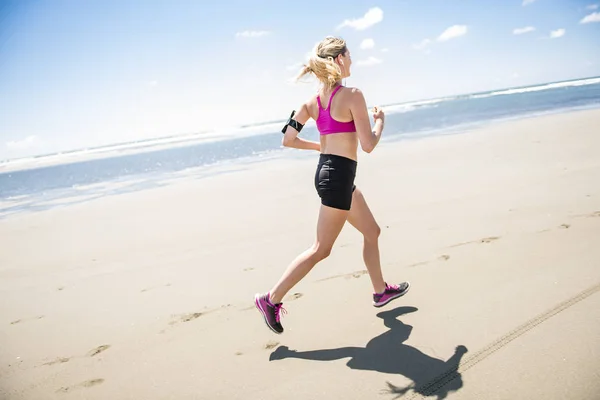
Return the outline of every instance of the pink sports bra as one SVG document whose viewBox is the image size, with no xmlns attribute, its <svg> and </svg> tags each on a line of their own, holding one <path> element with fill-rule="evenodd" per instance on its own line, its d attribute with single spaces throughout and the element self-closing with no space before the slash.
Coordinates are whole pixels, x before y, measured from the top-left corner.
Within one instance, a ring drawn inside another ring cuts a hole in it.
<svg viewBox="0 0 600 400">
<path fill-rule="evenodd" d="M 346 122 L 341 122 L 336 120 L 331 116 L 330 112 L 330 108 L 333 97 L 342 86 L 340 85 L 334 89 L 330 97 L 328 105 L 326 109 L 322 109 L 320 98 L 317 94 L 317 101 L 319 108 L 319 114 L 316 123 L 316 125 L 321 135 L 325 135 L 330 134 L 346 132 L 356 132 L 354 121 Z"/>
</svg>

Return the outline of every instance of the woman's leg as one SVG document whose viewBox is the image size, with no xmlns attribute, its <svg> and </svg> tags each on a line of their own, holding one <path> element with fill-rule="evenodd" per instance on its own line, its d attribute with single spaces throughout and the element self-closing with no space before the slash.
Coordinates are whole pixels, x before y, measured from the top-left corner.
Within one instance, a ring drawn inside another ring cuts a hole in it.
<svg viewBox="0 0 600 400">
<path fill-rule="evenodd" d="M 315 242 L 311 247 L 296 257 L 291 263 L 275 286 L 268 292 L 264 294 L 255 294 L 255 305 L 263 316 L 265 322 L 270 329 L 276 333 L 281 334 L 284 330 L 280 322 L 280 314 L 282 306 L 282 300 L 286 293 L 304 277 L 318 262 L 324 259 L 330 254 L 332 247 L 347 219 L 349 211 L 343 210 L 321 205 L 317 226 L 317 234 Z"/>
<path fill-rule="evenodd" d="M 348 220 L 354 227 L 362 233 L 364 238 L 363 251 L 363 257 L 374 289 L 373 300 L 373 304 L 376 308 L 387 304 L 391 301 L 402 296 L 409 290 L 410 286 L 409 282 L 403 282 L 398 285 L 393 284 L 388 285 L 383 278 L 381 268 L 378 241 L 380 233 L 380 228 L 376 222 L 367 204 L 361 191 L 357 188 L 354 192 Z"/>
<path fill-rule="evenodd" d="M 347 220 L 352 225 L 362 234 L 364 239 L 363 248 L 363 258 L 369 274 L 373 287 L 375 293 L 382 293 L 385 289 L 385 283 L 382 274 L 380 260 L 380 254 L 378 240 L 381 230 L 367 204 L 363 194 L 357 187 L 353 194 L 351 209 Z"/>
<path fill-rule="evenodd" d="M 295 258 L 288 267 L 280 279 L 270 292 L 270 299 L 273 304 L 280 303 L 289 290 L 294 286 L 319 262 L 328 257 L 334 244 L 348 217 L 349 211 L 343 210 L 321 205 L 317 225 L 317 233 L 315 243 L 309 248 Z"/>
</svg>

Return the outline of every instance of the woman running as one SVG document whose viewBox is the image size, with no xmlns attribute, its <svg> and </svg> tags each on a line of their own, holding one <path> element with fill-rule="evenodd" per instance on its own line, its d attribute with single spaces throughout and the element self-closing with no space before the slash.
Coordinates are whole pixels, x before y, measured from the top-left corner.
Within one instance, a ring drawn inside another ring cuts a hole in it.
<svg viewBox="0 0 600 400">
<path fill-rule="evenodd" d="M 314 183 L 321 202 L 317 225 L 316 239 L 313 245 L 295 258 L 277 283 L 267 293 L 255 295 L 255 304 L 270 329 L 279 334 L 284 330 L 281 324 L 282 299 L 317 263 L 328 257 L 334 244 L 346 221 L 364 235 L 363 256 L 373 287 L 373 306 L 380 307 L 405 294 L 409 289 L 409 282 L 404 282 L 398 285 L 390 285 L 385 282 L 382 275 L 378 242 L 380 229 L 371 212 L 362 193 L 354 184 L 357 167 L 358 143 L 364 151 L 370 154 L 379 142 L 384 126 L 384 112 L 376 106 L 373 110 L 374 129 L 371 129 L 365 98 L 359 89 L 342 86 L 342 79 L 349 77 L 352 62 L 350 53 L 343 39 L 329 36 L 316 45 L 308 64 L 304 66 L 298 78 L 311 73 L 323 84 L 317 95 L 309 99 L 289 121 L 284 130 L 283 145 L 292 148 L 315 150 L 320 152 Z M 315 120 L 320 136 L 320 143 L 302 139 L 297 135 L 309 118 Z"/>
</svg>

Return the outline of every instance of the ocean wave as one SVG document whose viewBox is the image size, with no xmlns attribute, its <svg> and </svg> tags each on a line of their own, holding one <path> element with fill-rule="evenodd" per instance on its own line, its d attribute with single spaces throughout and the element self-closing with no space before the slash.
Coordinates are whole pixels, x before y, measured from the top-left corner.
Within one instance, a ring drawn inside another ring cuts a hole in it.
<svg viewBox="0 0 600 400">
<path fill-rule="evenodd" d="M 5 170 L 17 170 L 87 160 L 111 157 L 117 155 L 127 155 L 138 153 L 192 145 L 233 139 L 242 135 L 246 130 L 251 134 L 261 134 L 259 127 L 252 127 L 254 128 L 224 130 L 205 133 L 169 137 L 145 140 L 87 148 L 38 156 L 0 161 L 0 171 Z"/>
<path fill-rule="evenodd" d="M 386 113 L 405 113 L 424 108 L 433 108 L 438 106 L 442 103 L 458 100 L 480 99 L 503 95 L 508 95 L 526 93 L 561 88 L 591 85 L 600 83 L 600 77 L 596 77 L 577 80 L 558 82 L 515 88 L 491 91 L 473 94 L 467 94 L 452 96 L 402 103 L 397 103 L 383 106 Z"/>
<path fill-rule="evenodd" d="M 600 77 L 595 78 L 591 78 L 572 81 L 559 82 L 546 84 L 523 87 L 496 91 L 474 95 L 469 97 L 475 99 L 484 98 L 502 95 L 508 95 L 526 93 L 561 88 L 583 86 L 600 83 Z"/>
<path fill-rule="evenodd" d="M 0 171 L 23 169 L 101 158 L 106 158 L 118 155 L 125 155 L 180 147 L 250 137 L 279 132 L 283 126 L 285 122 L 271 122 L 264 124 L 247 125 L 242 127 L 229 127 L 222 129 L 194 134 L 172 136 L 168 137 L 136 141 L 81 149 L 38 156 L 0 161 Z M 310 120 L 305 125 L 305 129 L 315 127 L 314 121 Z"/>
<path fill-rule="evenodd" d="M 456 99 L 456 97 L 450 97 L 446 98 L 443 98 L 412 102 L 399 104 L 395 104 L 382 107 L 386 114 L 406 113 L 409 112 L 424 108 L 435 108 L 441 103 L 446 101 L 450 101 Z"/>
</svg>

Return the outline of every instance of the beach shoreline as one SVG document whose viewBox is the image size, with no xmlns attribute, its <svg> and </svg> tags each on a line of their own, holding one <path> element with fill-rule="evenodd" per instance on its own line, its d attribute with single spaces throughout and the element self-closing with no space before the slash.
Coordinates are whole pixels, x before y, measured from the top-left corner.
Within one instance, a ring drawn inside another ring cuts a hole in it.
<svg viewBox="0 0 600 400">
<path fill-rule="evenodd" d="M 136 141 L 112 144 L 80 149 L 71 149 L 55 153 L 4 160 L 0 160 L 0 174 L 17 172 L 124 156 L 131 156 L 205 145 L 216 142 L 250 138 L 255 136 L 279 134 L 278 123 L 272 121 L 258 124 L 242 125 L 238 128 L 227 128 L 220 131 L 204 131 L 192 134 L 171 135 Z M 567 99 L 564 103 L 537 105 L 532 108 L 526 103 L 514 98 L 514 102 L 524 109 L 514 109 L 514 114 L 483 114 L 473 120 L 455 121 L 449 126 L 442 125 L 423 129 L 415 125 L 406 132 L 399 124 L 400 133 L 393 132 L 391 136 L 397 136 L 401 140 L 405 138 L 418 137 L 424 134 L 434 135 L 448 131 L 462 131 L 492 123 L 501 123 L 509 120 L 534 118 L 546 115 L 553 115 L 600 107 L 598 103 L 588 99 L 587 101 L 570 103 Z M 541 83 L 536 85 L 501 89 L 477 93 L 467 93 L 453 96 L 391 104 L 384 107 L 387 112 L 388 120 L 396 118 L 400 121 L 412 111 L 425 108 L 436 108 L 440 105 L 454 101 L 477 100 L 488 100 L 494 97 L 520 96 L 542 91 L 550 93 L 560 89 L 583 87 L 590 85 L 599 85 L 600 77 L 588 77 L 568 81 Z M 314 121 L 308 121 L 306 129 L 314 128 Z M 469 109 L 477 110 L 477 104 L 470 104 Z M 426 120 L 431 117 L 422 114 L 422 119 Z M 390 127 L 386 137 L 390 137 Z"/>
<path fill-rule="evenodd" d="M 100 177 L 88 183 L 74 184 L 72 186 L 53 189 L 40 189 L 36 192 L 26 192 L 0 199 L 0 220 L 26 212 L 35 212 L 49 210 L 56 206 L 67 206 L 108 196 L 124 194 L 141 190 L 224 174 L 228 174 L 254 168 L 269 168 L 269 165 L 281 165 L 286 162 L 305 161 L 311 159 L 312 152 L 299 151 L 282 147 L 267 153 L 221 161 L 211 164 L 170 171 L 157 171 L 138 174 L 119 176 L 104 179 Z M 600 109 L 594 106 L 588 105 L 578 108 L 558 109 L 551 111 L 545 111 L 539 114 L 534 113 L 495 120 L 473 122 L 468 124 L 399 135 L 383 135 L 379 148 L 415 141 L 433 139 L 440 137 L 470 134 L 474 132 L 483 132 L 516 123 L 548 117 L 578 113 L 593 112 Z M 67 166 L 71 163 L 59 163 L 57 164 L 39 165 L 31 169 L 51 167 Z M 1 172 L 27 173 L 30 168 L 9 170 Z M 72 161 L 76 162 L 91 162 L 98 161 L 99 157 Z M 364 159 L 370 156 L 359 151 Z M 111 160 L 110 155 L 99 159 Z"/>
</svg>

